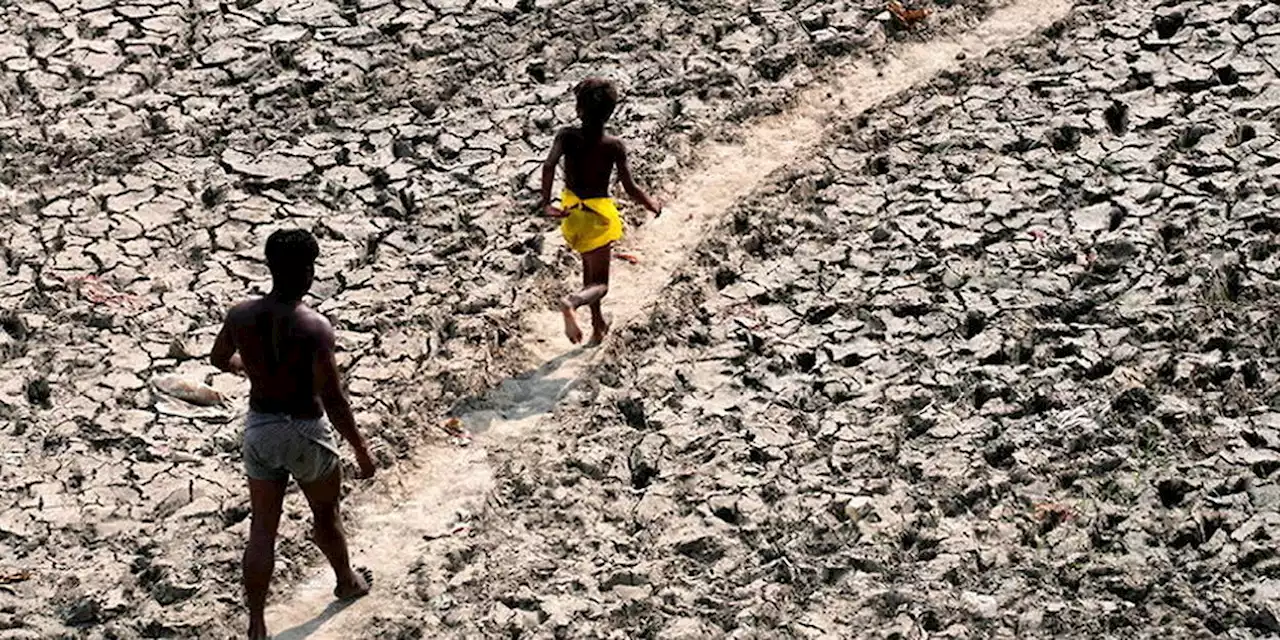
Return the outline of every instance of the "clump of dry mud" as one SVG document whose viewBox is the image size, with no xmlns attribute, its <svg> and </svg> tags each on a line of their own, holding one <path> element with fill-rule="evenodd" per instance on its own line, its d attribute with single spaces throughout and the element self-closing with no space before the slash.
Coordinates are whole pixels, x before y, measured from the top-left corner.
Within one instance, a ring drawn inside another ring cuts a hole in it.
<svg viewBox="0 0 1280 640">
<path fill-rule="evenodd" d="M 213 637 L 239 630 L 239 556 L 248 512 L 239 474 L 237 410 L 245 385 L 203 363 L 225 306 L 266 284 L 261 242 L 280 225 L 304 225 L 320 235 L 323 250 L 315 304 L 335 321 L 360 422 L 377 443 L 384 464 L 408 454 L 443 407 L 488 385 L 520 359 L 513 342 L 522 309 L 541 300 L 541 292 L 569 257 L 542 242 L 545 223 L 531 217 L 530 179 L 555 126 L 572 120 L 566 90 L 588 72 L 618 77 L 628 98 L 617 119 L 651 182 L 660 184 L 688 163 L 692 146 L 752 115 L 780 108 L 831 59 L 881 48 L 886 36 L 879 2 L 564 2 L 424 2 L 413 0 L 118 2 L 9 2 L 0 7 L 0 207 L 0 488 L 0 571 L 30 571 L 31 579 L 0 586 L 0 637 Z M 149 380 L 170 373 L 206 382 L 231 396 L 233 407 L 201 409 L 154 399 Z M 283 525 L 278 574 L 284 582 L 314 561 L 299 500 L 293 499 Z M 939 28 L 986 10 L 983 2 L 951 3 L 937 15 Z"/>
<path fill-rule="evenodd" d="M 733 638 L 826 637 L 1252 637 L 1280 632 L 1280 483 L 1280 425 L 1276 315 L 1278 147 L 1280 9 L 1273 3 L 1201 1 L 1095 7 L 1038 40 L 989 57 L 843 124 L 831 146 L 743 204 L 664 295 L 653 316 L 619 334 L 608 363 L 577 391 L 556 428 L 508 449 L 492 503 L 471 537 L 439 542 L 440 568 L 422 574 L 418 618 L 397 623 L 401 637 Z"/>
</svg>

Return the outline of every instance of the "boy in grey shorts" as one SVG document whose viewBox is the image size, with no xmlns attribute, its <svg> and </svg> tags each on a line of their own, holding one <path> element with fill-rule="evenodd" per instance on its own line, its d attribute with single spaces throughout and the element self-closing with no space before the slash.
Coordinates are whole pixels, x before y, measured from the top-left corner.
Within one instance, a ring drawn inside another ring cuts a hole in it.
<svg viewBox="0 0 1280 640">
<path fill-rule="evenodd" d="M 307 231 L 294 229 L 274 232 L 267 240 L 266 255 L 274 286 L 267 296 L 238 304 L 229 311 L 211 352 L 211 362 L 224 371 L 246 374 L 251 383 L 250 408 L 245 427 L 243 454 L 249 488 L 252 516 L 249 541 L 244 557 L 244 580 L 250 617 L 248 638 L 266 638 L 265 603 L 274 564 L 275 541 L 289 476 L 295 477 L 310 504 L 314 518 L 314 540 L 333 567 L 337 583 L 334 596 L 345 600 L 368 594 L 371 577 L 366 570 L 352 570 L 340 515 L 341 469 L 333 436 L 324 416 L 354 449 L 360 478 L 371 478 L 376 469 L 366 443 L 356 428 L 334 359 L 335 333 L 328 320 L 302 303 L 314 279 L 314 262 L 320 252 L 315 238 Z"/>
<path fill-rule="evenodd" d="M 332 473 L 339 466 L 339 454 L 329 426 L 324 419 L 299 420 L 285 414 L 262 413 L 250 411 L 246 417 L 242 455 L 246 473 L 249 478 L 281 482 L 286 482 L 291 475 L 301 484 L 311 483 Z"/>
</svg>

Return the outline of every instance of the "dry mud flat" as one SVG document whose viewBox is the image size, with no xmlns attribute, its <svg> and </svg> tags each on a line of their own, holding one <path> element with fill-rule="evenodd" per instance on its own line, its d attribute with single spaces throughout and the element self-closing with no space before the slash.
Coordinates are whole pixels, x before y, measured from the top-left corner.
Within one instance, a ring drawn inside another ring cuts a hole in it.
<svg viewBox="0 0 1280 640">
<path fill-rule="evenodd" d="M 555 126 L 573 116 L 565 90 L 588 72 L 619 77 L 629 99 L 616 118 L 652 184 L 672 177 L 690 161 L 690 149 L 708 135 L 731 135 L 738 120 L 780 108 L 836 56 L 880 51 L 885 41 L 879 1 L 670 3 L 660 2 L 282 2 L 23 2 L 0 5 L 0 395 L 0 570 L 6 580 L 29 571 L 31 578 L 0 586 L 0 637 L 215 637 L 240 631 L 239 558 L 248 514 L 239 474 L 237 413 L 244 383 L 215 373 L 203 361 L 224 307 L 267 280 L 259 252 L 269 231 L 286 224 L 308 226 L 320 234 L 324 254 L 315 303 L 336 322 L 359 417 L 389 463 L 413 450 L 443 409 L 514 369 L 522 354 L 512 341 L 522 310 L 540 303 L 570 257 L 541 239 L 546 224 L 530 218 L 528 179 Z M 230 409 L 193 407 L 157 398 L 149 384 L 153 376 L 172 373 L 209 383 L 230 396 Z M 279 555 L 281 590 L 317 557 L 307 541 L 300 500 L 290 500 Z M 960 2 L 936 13 L 938 30 L 983 12 L 986 4 Z"/>
<path fill-rule="evenodd" d="M 844 124 L 828 148 L 740 206 L 664 294 L 651 318 L 617 334 L 605 363 L 573 394 L 553 427 L 498 453 L 498 489 L 469 536 L 440 540 L 422 564 L 419 614 L 378 628 L 392 637 L 742 638 L 815 637 L 1258 637 L 1280 632 L 1280 484 L 1280 356 L 1276 347 L 1277 214 L 1280 6 L 1261 2 L 1166 2 L 1155 8 L 1134 2 L 1080 9 L 1067 27 L 970 65 Z"/>
</svg>

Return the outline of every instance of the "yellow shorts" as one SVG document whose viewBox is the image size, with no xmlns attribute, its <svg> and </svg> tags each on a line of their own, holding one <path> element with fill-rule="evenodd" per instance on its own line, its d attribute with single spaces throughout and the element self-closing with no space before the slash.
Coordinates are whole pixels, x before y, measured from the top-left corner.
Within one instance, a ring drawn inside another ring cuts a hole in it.
<svg viewBox="0 0 1280 640">
<path fill-rule="evenodd" d="M 561 196 L 561 207 L 569 215 L 561 222 L 561 231 L 569 246 L 576 252 L 587 253 L 623 238 L 623 225 L 619 211 L 611 198 L 591 198 L 582 200 L 569 190 L 564 190 Z"/>
</svg>

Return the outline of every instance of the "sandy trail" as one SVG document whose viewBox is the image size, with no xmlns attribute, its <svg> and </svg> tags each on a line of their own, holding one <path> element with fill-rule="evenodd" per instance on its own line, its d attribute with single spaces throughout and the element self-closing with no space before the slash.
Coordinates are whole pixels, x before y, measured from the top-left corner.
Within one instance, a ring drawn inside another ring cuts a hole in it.
<svg viewBox="0 0 1280 640">
<path fill-rule="evenodd" d="M 485 443 L 528 432 L 550 413 L 572 384 L 594 362 L 596 351 L 569 347 L 558 311 L 548 310 L 532 316 L 526 344 L 535 359 L 531 373 L 507 381 L 483 398 L 479 407 L 460 416 L 477 437 L 470 448 L 432 445 L 421 450 L 413 462 L 386 473 L 355 511 L 359 526 L 350 531 L 353 560 L 374 570 L 377 582 L 372 595 L 346 607 L 332 602 L 333 578 L 326 565 L 268 610 L 268 625 L 280 639 L 359 638 L 373 616 L 413 606 L 397 598 L 428 540 L 448 535 L 463 527 L 493 486 L 493 475 L 485 453 Z M 605 312 L 611 312 L 614 329 L 641 316 L 702 237 L 737 200 L 758 188 L 771 173 L 801 158 L 803 153 L 819 144 L 829 116 L 860 112 L 955 65 L 958 57 L 973 59 L 1044 28 L 1069 14 L 1071 0 L 1018 0 L 998 9 L 968 32 L 901 46 L 887 64 L 877 67 L 866 61 L 854 61 L 832 71 L 830 81 L 808 89 L 788 112 L 760 119 L 743 132 L 740 143 L 707 146 L 698 168 L 683 181 L 663 217 L 634 232 L 626 242 L 627 250 L 641 258 L 637 265 L 615 264 Z"/>
</svg>

